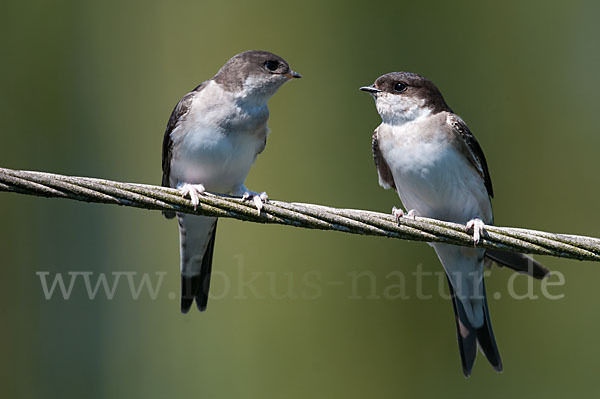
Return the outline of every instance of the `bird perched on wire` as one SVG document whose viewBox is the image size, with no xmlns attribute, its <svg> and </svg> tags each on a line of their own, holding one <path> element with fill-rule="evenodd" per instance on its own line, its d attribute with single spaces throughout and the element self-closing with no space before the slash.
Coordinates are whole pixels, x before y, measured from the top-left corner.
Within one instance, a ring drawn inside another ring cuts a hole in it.
<svg viewBox="0 0 600 399">
<path fill-rule="evenodd" d="M 467 231 L 472 231 L 475 247 L 469 248 L 437 243 L 431 243 L 446 272 L 454 308 L 463 374 L 468 377 L 471 373 L 478 346 L 496 371 L 501 372 L 503 367 L 492 329 L 484 285 L 483 274 L 484 263 L 491 260 L 541 279 L 549 273 L 541 264 L 524 255 L 484 249 L 476 247 L 485 233 L 484 224 L 493 224 L 491 200 L 493 189 L 485 157 L 479 144 L 463 120 L 450 109 L 437 87 L 429 80 L 417 74 L 405 72 L 393 72 L 379 77 L 373 85 L 360 88 L 375 97 L 376 107 L 382 119 L 372 137 L 372 148 L 380 185 L 386 189 L 392 188 L 396 190 L 407 212 L 395 208 L 391 211 L 397 218 L 421 216 L 466 224 Z"/>
<path fill-rule="evenodd" d="M 247 51 L 230 58 L 214 77 L 204 82 L 183 97 L 172 112 L 164 135 L 162 156 L 163 186 L 179 189 L 182 195 L 190 198 L 194 207 L 198 206 L 200 197 L 206 191 L 240 196 L 255 203 L 259 213 L 263 203 L 267 201 L 267 194 L 249 191 L 243 184 L 257 156 L 264 150 L 269 131 L 267 124 L 269 113 L 267 102 L 284 83 L 302 76 L 291 70 L 287 62 L 281 57 L 266 51 Z M 217 222 L 217 218 L 170 212 L 163 212 L 168 219 L 177 216 L 180 235 L 181 301 L 181 312 L 187 313 L 195 300 L 199 310 L 204 311 L 207 305 Z"/>
</svg>

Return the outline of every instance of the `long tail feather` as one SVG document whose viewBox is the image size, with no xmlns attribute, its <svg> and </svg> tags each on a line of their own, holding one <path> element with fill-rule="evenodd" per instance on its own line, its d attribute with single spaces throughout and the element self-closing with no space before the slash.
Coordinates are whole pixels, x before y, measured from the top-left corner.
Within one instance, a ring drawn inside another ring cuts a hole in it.
<svg viewBox="0 0 600 399">
<path fill-rule="evenodd" d="M 201 312 L 206 310 L 208 301 L 214 249 L 215 243 L 217 219 L 198 216 L 187 216 L 178 216 L 180 227 L 181 265 L 181 309 L 182 313 L 188 313 L 195 300 L 198 308 Z"/>
<path fill-rule="evenodd" d="M 486 297 L 483 301 L 484 311 L 484 322 L 482 326 L 478 328 L 473 328 L 467 317 L 462 303 L 456 296 L 450 280 L 448 279 L 450 293 L 451 295 L 455 317 L 457 332 L 457 337 L 463 372 L 466 378 L 470 376 L 476 357 L 478 343 L 485 356 L 496 371 L 501 372 L 503 368 L 502 363 L 493 332 L 489 315 Z M 482 291 L 485 293 L 485 286 Z"/>
<path fill-rule="evenodd" d="M 215 243 L 216 231 L 216 222 L 210 240 L 202 261 L 200 280 L 200 284 L 195 293 L 196 305 L 201 312 L 206 311 L 210 286 L 212 267 L 213 256 Z"/>
</svg>

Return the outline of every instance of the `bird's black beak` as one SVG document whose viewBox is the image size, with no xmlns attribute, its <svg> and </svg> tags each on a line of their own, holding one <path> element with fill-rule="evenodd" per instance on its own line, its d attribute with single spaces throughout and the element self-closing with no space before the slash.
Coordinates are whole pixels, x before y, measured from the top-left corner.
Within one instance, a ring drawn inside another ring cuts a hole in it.
<svg viewBox="0 0 600 399">
<path fill-rule="evenodd" d="M 373 85 L 368 86 L 360 87 L 360 90 L 363 91 L 368 92 L 372 94 L 375 94 L 380 92 L 382 91 L 378 89 Z"/>
<path fill-rule="evenodd" d="M 302 75 L 296 72 L 290 70 L 288 73 L 287 73 L 283 75 L 289 79 L 297 79 L 302 78 Z"/>
</svg>

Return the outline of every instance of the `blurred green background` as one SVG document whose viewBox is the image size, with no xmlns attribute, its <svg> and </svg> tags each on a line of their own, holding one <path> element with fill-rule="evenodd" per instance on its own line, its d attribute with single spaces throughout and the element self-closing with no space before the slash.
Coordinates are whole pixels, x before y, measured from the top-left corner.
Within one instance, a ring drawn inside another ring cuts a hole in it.
<svg viewBox="0 0 600 399">
<path fill-rule="evenodd" d="M 440 87 L 451 107 L 466 120 L 485 150 L 496 194 L 494 204 L 496 224 L 600 236 L 598 157 L 600 138 L 597 119 L 600 100 L 600 4 L 593 1 L 452 1 L 371 1 L 358 5 L 338 1 L 229 2 L 221 1 L 3 1 L 1 14 L 0 166 L 156 184 L 161 182 L 161 139 L 172 108 L 185 93 L 214 74 L 229 57 L 248 49 L 265 49 L 281 55 L 306 78 L 286 84 L 270 102 L 272 135 L 246 182 L 251 189 L 268 191 L 271 198 L 386 211 L 400 203 L 395 193 L 379 188 L 370 150 L 371 133 L 380 121 L 371 98 L 357 89 L 389 71 L 407 70 L 426 75 Z M 242 398 L 486 397 L 491 398 L 600 394 L 597 382 L 600 326 L 598 288 L 599 264 L 540 257 L 547 266 L 564 274 L 566 285 L 549 289 L 552 294 L 564 294 L 564 299 L 515 300 L 506 293 L 511 272 L 495 268 L 487 282 L 490 299 L 492 319 L 506 372 L 498 376 L 480 354 L 471 379 L 462 378 L 450 302 L 437 295 L 438 278 L 425 278 L 423 291 L 434 295 L 431 300 L 417 300 L 413 273 L 420 265 L 425 272 L 442 271 L 433 251 L 426 244 L 221 220 L 215 252 L 213 296 L 206 313 L 179 314 L 178 227 L 157 212 L 0 193 L 0 245 L 3 275 L 0 285 L 0 396 L 59 398 L 169 397 Z M 75 283 L 70 301 L 57 295 L 46 301 L 37 272 L 64 273 L 80 271 L 103 273 L 129 272 L 166 274 L 155 300 L 146 292 L 134 301 L 123 276 L 112 301 L 101 292 L 90 301 L 81 280 Z M 393 271 L 405 273 L 407 300 L 381 298 Z M 353 293 L 351 275 L 370 270 L 376 293 L 365 278 Z M 516 292 L 527 290 L 527 279 L 516 278 Z M 240 272 L 245 282 L 256 276 L 251 288 L 238 285 Z M 541 294 L 537 280 L 532 289 Z"/>
</svg>

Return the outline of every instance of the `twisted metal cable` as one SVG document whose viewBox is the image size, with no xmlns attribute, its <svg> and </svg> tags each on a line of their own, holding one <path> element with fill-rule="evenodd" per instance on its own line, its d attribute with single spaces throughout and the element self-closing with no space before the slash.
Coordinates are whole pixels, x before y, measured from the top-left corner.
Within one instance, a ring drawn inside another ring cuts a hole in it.
<svg viewBox="0 0 600 399">
<path fill-rule="evenodd" d="M 474 247 L 473 235 L 467 233 L 465 225 L 420 217 L 412 218 L 402 218 L 398 221 L 390 214 L 361 210 L 332 208 L 320 205 L 269 200 L 259 214 L 252 201 L 245 201 L 240 198 L 210 193 L 200 196 L 200 203 L 197 209 L 175 189 L 149 185 L 119 182 L 94 178 L 75 177 L 39 172 L 15 170 L 0 168 L 0 190 L 38 196 L 74 199 L 80 201 L 113 204 L 147 209 L 173 211 L 192 214 L 233 218 L 250 222 L 281 224 L 304 228 L 341 231 L 348 233 L 381 236 L 418 241 L 437 242 Z M 590 237 L 553 233 L 517 228 L 511 228 L 485 225 L 486 231 L 478 247 L 533 254 L 548 255 L 583 260 L 600 261 L 600 239 Z"/>
</svg>

